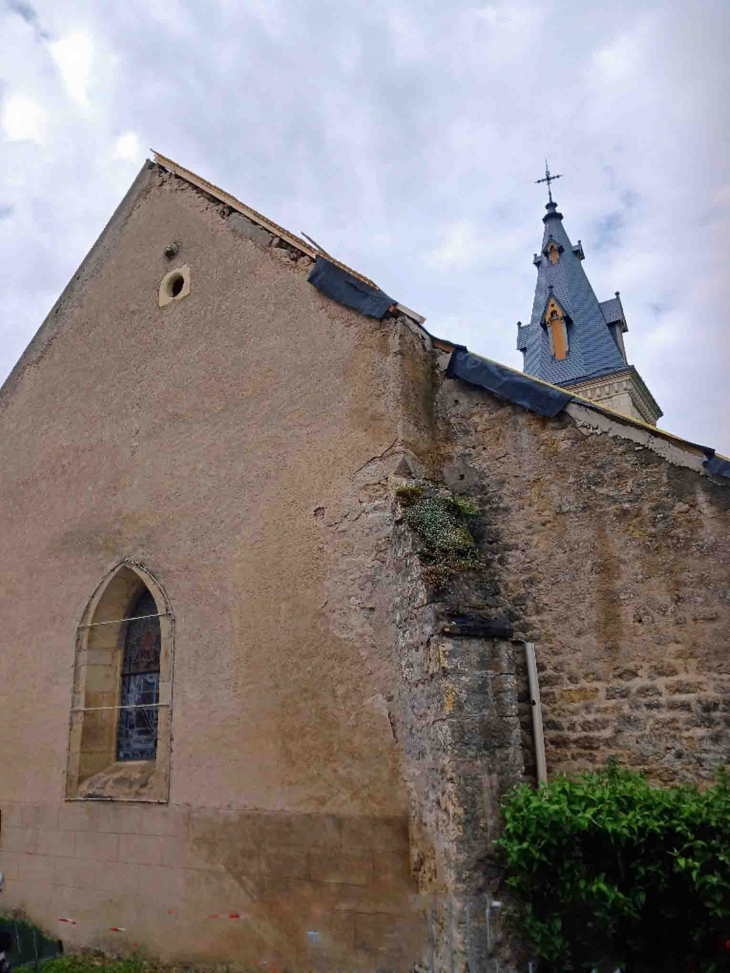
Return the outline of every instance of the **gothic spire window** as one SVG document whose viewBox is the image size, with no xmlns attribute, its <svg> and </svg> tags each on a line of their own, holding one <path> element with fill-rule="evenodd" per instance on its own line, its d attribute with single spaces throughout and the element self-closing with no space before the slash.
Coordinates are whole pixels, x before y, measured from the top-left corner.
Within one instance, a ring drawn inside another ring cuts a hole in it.
<svg viewBox="0 0 730 973">
<path fill-rule="evenodd" d="M 148 589 L 144 588 L 137 598 L 129 615 L 132 620 L 127 623 L 124 643 L 121 678 L 120 711 L 117 739 L 117 760 L 154 760 L 156 755 L 157 739 L 161 641 L 160 619 L 154 598 Z"/>
<path fill-rule="evenodd" d="M 568 337 L 566 317 L 561 306 L 553 296 L 552 291 L 544 316 L 544 325 L 548 330 L 551 352 L 556 360 L 566 360 L 568 352 Z"/>
</svg>

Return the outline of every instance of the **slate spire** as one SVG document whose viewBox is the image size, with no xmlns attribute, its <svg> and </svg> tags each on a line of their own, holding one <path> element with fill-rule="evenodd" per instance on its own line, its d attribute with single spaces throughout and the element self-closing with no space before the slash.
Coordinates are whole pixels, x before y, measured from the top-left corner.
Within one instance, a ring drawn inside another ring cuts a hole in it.
<svg viewBox="0 0 730 973">
<path fill-rule="evenodd" d="M 624 371 L 627 367 L 621 340 L 612 331 L 582 266 L 583 252 L 580 242 L 573 246 L 563 225 L 563 217 L 552 199 L 546 206 L 546 214 L 543 218 L 544 228 L 541 250 L 533 258 L 538 274 L 530 324 L 519 328 L 518 348 L 524 352 L 524 372 L 560 386 L 615 371 Z"/>
<path fill-rule="evenodd" d="M 538 273 L 530 323 L 524 326 L 518 322 L 517 348 L 524 353 L 524 373 L 559 386 L 574 389 L 582 395 L 604 402 L 608 406 L 654 424 L 662 412 L 634 367 L 627 362 L 623 334 L 628 330 L 619 294 L 607 301 L 599 302 L 583 268 L 584 253 L 581 242 L 572 245 L 563 224 L 563 216 L 559 211 L 550 191 L 550 182 L 559 177 L 550 175 L 546 166 L 546 178 L 538 182 L 548 182 L 549 198 L 543 219 L 544 227 L 541 250 L 532 257 Z"/>
</svg>

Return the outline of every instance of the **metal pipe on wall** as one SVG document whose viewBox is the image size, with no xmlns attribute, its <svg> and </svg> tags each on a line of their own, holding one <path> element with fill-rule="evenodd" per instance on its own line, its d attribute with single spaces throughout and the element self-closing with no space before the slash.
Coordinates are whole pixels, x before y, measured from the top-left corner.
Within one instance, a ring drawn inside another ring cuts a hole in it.
<svg viewBox="0 0 730 973">
<path fill-rule="evenodd" d="M 536 663 L 534 643 L 524 642 L 527 668 L 535 747 L 538 785 L 547 782 L 547 773 L 542 716 L 539 684 Z"/>
</svg>

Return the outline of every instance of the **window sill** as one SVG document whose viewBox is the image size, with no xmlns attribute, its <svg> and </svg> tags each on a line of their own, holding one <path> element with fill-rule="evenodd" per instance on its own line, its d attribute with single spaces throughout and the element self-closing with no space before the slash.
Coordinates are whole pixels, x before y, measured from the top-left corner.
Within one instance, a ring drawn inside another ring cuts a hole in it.
<svg viewBox="0 0 730 973">
<path fill-rule="evenodd" d="M 168 801 L 166 777 L 155 761 L 119 761 L 92 776 L 79 785 L 75 796 L 75 800 L 110 800 L 164 803 Z"/>
</svg>

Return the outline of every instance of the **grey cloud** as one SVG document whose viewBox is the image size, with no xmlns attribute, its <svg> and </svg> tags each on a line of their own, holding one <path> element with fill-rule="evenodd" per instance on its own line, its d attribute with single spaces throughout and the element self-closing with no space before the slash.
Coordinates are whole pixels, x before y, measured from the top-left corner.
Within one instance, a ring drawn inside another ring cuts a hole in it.
<svg viewBox="0 0 730 973">
<path fill-rule="evenodd" d="M 667 429 L 730 451 L 719 403 L 730 412 L 727 342 L 727 285 L 721 256 L 729 245 L 730 197 L 724 209 L 715 202 L 730 168 L 730 153 L 720 137 L 722 107 L 708 92 L 727 89 L 730 79 L 723 46 L 730 9 L 724 0 L 709 0 L 703 11 L 675 0 L 617 0 L 610 8 L 526 0 L 518 5 L 495 0 L 377 0 L 350 4 L 326 0 L 181 0 L 164 8 L 154 0 L 101 5 L 93 0 L 37 0 L 38 14 L 21 0 L 8 8 L 62 38 L 67 24 L 86 31 L 96 45 L 90 112 L 84 114 L 50 78 L 47 45 L 28 43 L 13 60 L 9 88 L 39 101 L 50 130 L 43 145 L 2 144 L 0 182 L 20 184 L 12 232 L 0 231 L 6 277 L 0 290 L 0 320 L 21 314 L 26 341 L 40 323 L 37 253 L 42 253 L 46 309 L 64 286 L 142 164 L 113 160 L 115 140 L 127 130 L 296 232 L 301 228 L 407 305 L 428 316 L 429 329 L 519 368 L 514 323 L 529 318 L 535 278 L 531 259 L 541 240 L 544 192 L 536 185 L 546 152 L 557 171 L 566 173 L 555 189 L 568 233 L 587 250 L 584 266 L 601 300 L 620 290 L 630 324 L 627 351 L 665 410 Z M 473 225 L 479 243 L 472 262 L 435 267 L 428 257 L 462 224 Z M 689 357 L 672 342 L 684 320 L 703 323 Z M 683 221 L 681 265 L 675 241 L 678 213 Z M 6 374 L 14 363 L 6 357 L 0 365 Z M 651 305 L 668 309 L 659 318 Z"/>
<path fill-rule="evenodd" d="M 13 206 L 9 204 L 0 204 L 0 220 L 9 218 L 13 214 L 14 210 Z"/>
<path fill-rule="evenodd" d="M 42 27 L 39 16 L 37 12 L 32 5 L 22 0 L 7 0 L 8 9 L 12 12 L 17 14 L 24 20 L 33 27 L 39 37 L 43 39 L 48 39 L 50 35 Z"/>
<path fill-rule="evenodd" d="M 33 23 L 38 21 L 38 15 L 34 8 L 31 5 L 20 0 L 8 0 L 8 8 L 13 12 L 18 14 L 29 23 Z"/>
</svg>

